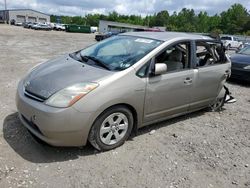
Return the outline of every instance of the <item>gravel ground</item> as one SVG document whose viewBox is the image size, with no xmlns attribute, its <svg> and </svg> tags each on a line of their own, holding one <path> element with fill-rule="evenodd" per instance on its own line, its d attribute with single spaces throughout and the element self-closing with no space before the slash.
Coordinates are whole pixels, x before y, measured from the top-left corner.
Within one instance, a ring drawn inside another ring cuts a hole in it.
<svg viewBox="0 0 250 188">
<path fill-rule="evenodd" d="M 250 187 L 250 84 L 228 83 L 232 93 L 237 99 L 237 103 L 225 106 L 221 113 L 204 110 L 157 124 L 140 129 L 138 135 L 132 138 L 121 147 L 108 152 L 99 153 L 90 146 L 79 148 L 58 148 L 37 144 L 21 124 L 17 116 L 15 104 L 15 92 L 17 83 L 26 73 L 33 66 L 48 59 L 79 49 L 94 42 L 94 34 L 79 34 L 51 31 L 35 31 L 13 26 L 0 25 L 0 110 L 0 167 L 0 187 L 81 187 L 172 187 L 200 187 L 204 188 L 209 187 L 223 188 L 238 187 Z"/>
</svg>

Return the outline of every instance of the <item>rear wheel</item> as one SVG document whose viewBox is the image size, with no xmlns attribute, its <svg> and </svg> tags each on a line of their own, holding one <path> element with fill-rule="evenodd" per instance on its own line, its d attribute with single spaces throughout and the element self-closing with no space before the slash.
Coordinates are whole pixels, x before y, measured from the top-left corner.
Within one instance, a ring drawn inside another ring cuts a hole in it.
<svg viewBox="0 0 250 188">
<path fill-rule="evenodd" d="M 222 98 L 217 98 L 210 106 L 211 111 L 221 111 L 223 106 L 224 106 L 224 97 Z"/>
<path fill-rule="evenodd" d="M 97 119 L 93 125 L 90 131 L 88 140 L 97 150 L 104 151 L 113 149 L 122 145 L 128 138 L 129 137 L 133 127 L 134 121 L 133 116 L 130 110 L 123 106 L 115 106 L 103 112 Z"/>
</svg>

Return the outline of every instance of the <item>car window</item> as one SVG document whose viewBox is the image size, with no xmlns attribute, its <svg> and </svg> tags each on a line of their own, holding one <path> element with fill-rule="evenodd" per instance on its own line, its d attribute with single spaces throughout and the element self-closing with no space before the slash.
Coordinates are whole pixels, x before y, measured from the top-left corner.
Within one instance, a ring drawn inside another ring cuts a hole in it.
<svg viewBox="0 0 250 188">
<path fill-rule="evenodd" d="M 221 40 L 231 40 L 231 37 L 221 37 Z"/>
<path fill-rule="evenodd" d="M 76 55 L 71 57 L 78 59 L 76 60 L 81 61 L 82 57 L 93 57 L 111 70 L 118 71 L 124 70 L 131 66 L 137 62 L 146 55 L 161 44 L 163 41 L 156 40 L 133 36 L 118 35 L 110 38 L 97 43 L 76 53 Z"/>
<path fill-rule="evenodd" d="M 147 76 L 149 71 L 149 67 L 151 63 L 151 60 L 149 60 L 146 64 L 142 66 L 136 74 L 137 76 L 142 78 Z"/>
<path fill-rule="evenodd" d="M 250 46 L 246 46 L 246 47 L 239 51 L 238 54 L 249 55 L 250 55 Z"/>
<path fill-rule="evenodd" d="M 169 47 L 168 47 L 158 55 L 157 55 L 155 59 L 155 63 L 165 63 L 167 66 L 167 73 L 170 72 L 172 72 L 181 71 L 190 67 L 190 43 L 188 42 L 182 42 Z"/>
<path fill-rule="evenodd" d="M 217 64 L 225 63 L 226 61 L 225 54 L 222 45 L 219 43 L 207 41 L 199 41 L 197 42 L 196 43 L 196 53 L 197 61 L 196 66 L 198 67 L 202 67 L 209 66 Z"/>
<path fill-rule="evenodd" d="M 126 47 L 126 41 L 121 41 L 123 42 L 116 42 L 112 44 L 106 46 L 102 48 L 98 51 L 97 56 L 114 56 L 123 55 L 127 54 L 127 51 L 125 45 Z"/>
</svg>

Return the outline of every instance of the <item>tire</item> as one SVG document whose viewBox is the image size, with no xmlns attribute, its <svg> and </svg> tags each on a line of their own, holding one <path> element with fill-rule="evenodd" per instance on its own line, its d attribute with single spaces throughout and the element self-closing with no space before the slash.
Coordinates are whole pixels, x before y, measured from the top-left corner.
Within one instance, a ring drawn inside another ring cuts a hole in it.
<svg viewBox="0 0 250 188">
<path fill-rule="evenodd" d="M 133 115 L 129 109 L 124 106 L 116 106 L 110 108 L 106 110 L 97 118 L 92 127 L 90 131 L 88 139 L 92 146 L 96 148 L 96 149 L 100 151 L 104 151 L 111 150 L 122 145 L 129 137 L 131 133 L 134 124 L 134 120 Z"/>
<path fill-rule="evenodd" d="M 211 111 L 216 112 L 217 110 L 217 112 L 221 111 L 223 106 L 224 106 L 225 100 L 224 96 L 223 98 L 217 98 L 212 104 L 211 103 L 209 107 Z"/>
</svg>

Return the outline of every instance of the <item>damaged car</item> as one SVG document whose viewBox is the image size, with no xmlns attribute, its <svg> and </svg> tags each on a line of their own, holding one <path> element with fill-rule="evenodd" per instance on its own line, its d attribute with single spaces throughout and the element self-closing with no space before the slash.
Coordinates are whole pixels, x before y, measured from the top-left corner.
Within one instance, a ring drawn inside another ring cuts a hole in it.
<svg viewBox="0 0 250 188">
<path fill-rule="evenodd" d="M 88 141 L 97 149 L 103 151 L 113 149 L 123 144 L 129 137 L 131 133 L 144 126 L 209 107 L 215 110 L 220 109 L 224 103 L 225 91 L 223 87 L 226 80 L 231 74 L 231 62 L 225 53 L 221 42 L 207 36 L 174 32 L 132 32 L 122 34 L 109 38 L 78 51 L 36 66 L 19 82 L 16 97 L 16 103 L 21 122 L 36 138 L 54 146 L 84 146 Z"/>
</svg>

